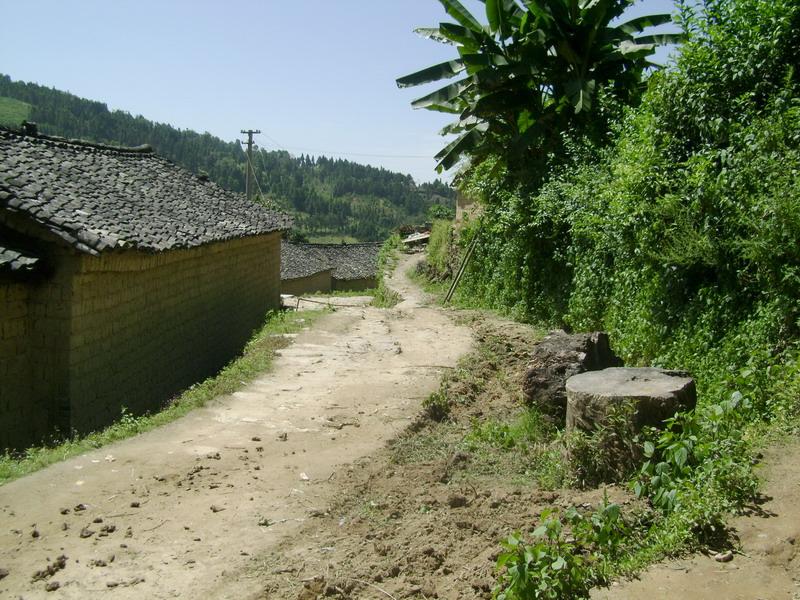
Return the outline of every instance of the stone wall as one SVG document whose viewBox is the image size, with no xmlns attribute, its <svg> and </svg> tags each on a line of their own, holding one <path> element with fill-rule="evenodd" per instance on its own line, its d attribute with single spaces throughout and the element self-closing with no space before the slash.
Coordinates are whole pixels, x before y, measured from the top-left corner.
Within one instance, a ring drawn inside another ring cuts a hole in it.
<svg viewBox="0 0 800 600">
<path fill-rule="evenodd" d="M 319 292 L 328 292 L 332 290 L 331 270 L 326 270 L 307 277 L 291 279 L 286 279 L 281 281 L 281 293 L 297 296 L 310 293 Z"/>
<path fill-rule="evenodd" d="M 279 307 L 280 233 L 276 233 L 152 255 L 133 251 L 95 256 L 64 251 L 55 261 L 54 273 L 44 281 L 13 287 L 0 285 L 0 313 L 4 331 L 0 353 L 0 429 L 0 443 L 8 448 L 38 442 L 45 433 L 55 430 L 87 432 L 109 424 L 119 417 L 123 406 L 135 414 L 157 410 L 182 390 L 214 373 L 236 356 L 270 309 Z M 17 309 L 27 306 L 25 333 L 20 333 L 20 325 L 4 325 L 19 320 L 6 317 L 5 308 L 13 292 Z M 14 357 L 17 348 L 26 348 L 25 359 Z M 24 433 L 14 433 L 14 422 L 24 425 Z"/>
</svg>

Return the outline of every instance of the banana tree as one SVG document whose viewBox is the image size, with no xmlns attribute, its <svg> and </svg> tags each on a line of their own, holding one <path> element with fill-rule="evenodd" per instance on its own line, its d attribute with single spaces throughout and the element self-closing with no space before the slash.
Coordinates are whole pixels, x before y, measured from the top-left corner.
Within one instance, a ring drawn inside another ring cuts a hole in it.
<svg viewBox="0 0 800 600">
<path fill-rule="evenodd" d="M 522 166 L 556 151 L 564 132 L 587 127 L 596 116 L 592 111 L 600 90 L 624 102 L 631 102 L 641 91 L 643 74 L 647 68 L 657 66 L 649 60 L 658 45 L 680 42 L 681 34 L 642 35 L 646 28 L 671 22 L 671 15 L 661 14 L 639 17 L 617 25 L 609 24 L 621 16 L 635 0 L 483 0 L 487 25 L 483 25 L 457 0 L 438 0 L 455 22 L 442 22 L 435 28 L 419 28 L 416 32 L 435 41 L 455 46 L 458 57 L 397 79 L 398 87 L 410 87 L 453 78 L 458 79 L 412 102 L 412 107 L 457 114 L 456 120 L 442 130 L 442 135 L 459 135 L 436 155 L 438 172 L 449 169 L 466 155 L 478 161 L 490 154 L 498 154 Z"/>
</svg>

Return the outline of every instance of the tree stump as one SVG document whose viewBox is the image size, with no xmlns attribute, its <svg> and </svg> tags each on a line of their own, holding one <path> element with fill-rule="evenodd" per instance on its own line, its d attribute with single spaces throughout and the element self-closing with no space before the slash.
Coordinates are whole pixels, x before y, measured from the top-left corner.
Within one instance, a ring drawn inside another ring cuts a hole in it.
<svg viewBox="0 0 800 600">
<path fill-rule="evenodd" d="M 676 412 L 692 409 L 696 404 L 696 390 L 694 381 L 686 372 L 649 368 L 613 368 L 582 373 L 569 378 L 566 383 L 567 406 L 566 417 L 567 432 L 575 430 L 591 433 L 607 422 L 613 410 L 629 406 L 631 410 L 631 432 L 639 432 L 644 426 L 662 427 L 665 420 L 674 416 Z"/>
<path fill-rule="evenodd" d="M 563 427 L 565 423 L 567 400 L 565 384 L 569 378 L 580 373 L 619 366 L 623 364 L 610 347 L 608 335 L 603 332 L 576 334 L 568 334 L 563 331 L 553 331 L 532 349 L 530 362 L 523 380 L 523 394 L 528 405 L 536 406 L 542 414 L 550 419 L 559 427 Z"/>
</svg>

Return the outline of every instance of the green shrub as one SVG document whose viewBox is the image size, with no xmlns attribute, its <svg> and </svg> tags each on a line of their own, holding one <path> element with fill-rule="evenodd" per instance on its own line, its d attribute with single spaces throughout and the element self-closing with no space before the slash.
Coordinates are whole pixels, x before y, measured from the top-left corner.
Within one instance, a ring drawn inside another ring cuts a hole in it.
<svg viewBox="0 0 800 600">
<path fill-rule="evenodd" d="M 527 544 L 520 534 L 511 535 L 502 544 L 503 550 L 498 557 L 496 564 L 500 577 L 493 596 L 498 600 L 533 600 L 544 599 L 561 600 L 567 598 L 588 598 L 591 587 L 607 580 L 607 561 L 619 558 L 627 531 L 619 505 L 608 502 L 606 498 L 601 506 L 588 517 L 571 507 L 562 516 L 555 511 L 545 510 L 540 516 L 541 524 L 533 532 L 533 541 Z"/>
<path fill-rule="evenodd" d="M 627 564 L 636 566 L 679 550 L 718 531 L 726 513 L 742 508 L 755 494 L 752 433 L 767 424 L 798 416 L 800 336 L 800 107 L 800 74 L 796 58 L 800 40 L 800 5 L 794 0 L 709 0 L 700 4 L 681 2 L 681 22 L 690 35 L 673 66 L 652 76 L 640 106 L 628 110 L 614 127 L 613 143 L 601 148 L 578 139 L 571 140 L 571 157 L 552 166 L 548 180 L 536 187 L 507 178 L 497 162 L 487 161 L 461 176 L 462 191 L 483 203 L 481 222 L 467 229 L 466 236 L 478 236 L 478 245 L 458 294 L 474 304 L 499 310 L 525 321 L 608 331 L 616 352 L 630 365 L 647 364 L 690 371 L 698 384 L 698 407 L 694 412 L 676 417 L 663 432 L 643 436 L 646 463 L 636 477 L 637 493 L 653 505 L 656 515 Z M 571 463 L 579 480 L 590 482 L 627 477 L 633 462 L 620 469 L 606 463 L 600 449 L 623 439 L 612 428 L 591 439 L 579 436 L 571 440 Z M 494 432 L 502 443 L 506 432 Z"/>
<path fill-rule="evenodd" d="M 454 246 L 453 226 L 451 221 L 445 220 L 437 220 L 433 222 L 430 237 L 426 252 L 427 262 L 434 275 L 437 279 L 443 279 L 452 277 L 454 275 L 452 265 L 455 251 Z"/>
<path fill-rule="evenodd" d="M 449 417 L 451 408 L 448 399 L 446 388 L 443 385 L 441 389 L 432 393 L 422 401 L 423 414 L 434 421 L 443 421 Z"/>
<path fill-rule="evenodd" d="M 668 513 L 681 508 L 687 489 L 705 479 L 712 481 L 729 501 L 728 509 L 741 507 L 755 498 L 756 481 L 751 469 L 751 453 L 743 434 L 752 412 L 752 404 L 736 391 L 729 400 L 687 413 L 680 413 L 668 421 L 664 432 L 651 432 L 652 441 L 644 442 L 644 452 L 647 460 L 641 468 L 640 475 L 633 487 L 638 497 L 648 496 L 654 506 Z"/>
<path fill-rule="evenodd" d="M 383 244 L 378 255 L 377 280 L 376 291 L 373 300 L 373 305 L 381 308 L 390 308 L 396 305 L 400 300 L 400 296 L 386 285 L 386 279 L 393 271 L 396 266 L 398 253 L 402 243 L 399 234 L 395 233 L 390 236 Z"/>
</svg>

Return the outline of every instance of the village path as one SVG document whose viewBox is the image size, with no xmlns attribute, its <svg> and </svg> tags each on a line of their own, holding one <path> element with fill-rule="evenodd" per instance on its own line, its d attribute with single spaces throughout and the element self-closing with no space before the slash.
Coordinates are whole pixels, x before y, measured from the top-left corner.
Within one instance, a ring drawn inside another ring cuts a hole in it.
<svg viewBox="0 0 800 600">
<path fill-rule="evenodd" d="M 273 370 L 238 391 L 159 429 L 52 466 L 0 488 L 0 567 L 9 573 L 0 582 L 0 598 L 240 598 L 258 591 L 258 582 L 247 578 L 258 558 L 301 529 L 303 522 L 320 514 L 337 492 L 337 478 L 402 431 L 419 411 L 422 399 L 436 388 L 444 370 L 453 366 L 472 345 L 470 329 L 456 324 L 441 310 L 425 306 L 425 295 L 404 275 L 416 257 L 403 256 L 389 284 L 405 298 L 396 308 L 346 307 L 322 318 L 312 328 L 299 334 L 290 347 L 281 351 Z"/>
</svg>

